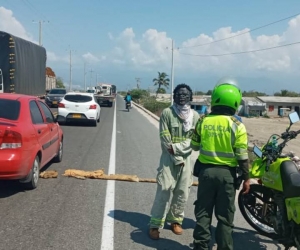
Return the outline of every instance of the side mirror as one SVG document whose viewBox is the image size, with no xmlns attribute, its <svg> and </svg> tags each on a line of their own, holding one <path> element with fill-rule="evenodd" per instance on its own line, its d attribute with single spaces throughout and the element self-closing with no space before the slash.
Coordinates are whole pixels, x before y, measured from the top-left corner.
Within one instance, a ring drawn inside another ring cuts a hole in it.
<svg viewBox="0 0 300 250">
<path fill-rule="evenodd" d="M 255 145 L 254 144 L 253 151 L 254 153 L 257 157 L 262 158 L 263 153 L 262 152 L 260 148 Z"/>
<path fill-rule="evenodd" d="M 46 117 L 46 122 L 48 123 L 52 123 L 56 121 L 53 121 L 53 119 L 49 117 Z"/>
<path fill-rule="evenodd" d="M 293 112 L 289 114 L 290 123 L 293 124 L 299 121 L 300 120 L 297 112 Z"/>
</svg>

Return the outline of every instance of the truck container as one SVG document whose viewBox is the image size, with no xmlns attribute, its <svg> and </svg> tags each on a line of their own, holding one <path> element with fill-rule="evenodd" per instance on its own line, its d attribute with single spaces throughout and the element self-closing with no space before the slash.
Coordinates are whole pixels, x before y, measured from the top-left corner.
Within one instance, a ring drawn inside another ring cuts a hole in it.
<svg viewBox="0 0 300 250">
<path fill-rule="evenodd" d="M 52 69 L 50 67 L 46 67 L 46 92 L 49 92 L 51 89 L 56 88 L 56 76 Z"/>
<path fill-rule="evenodd" d="M 107 105 L 108 107 L 112 107 L 115 100 L 116 94 L 116 86 L 112 84 L 102 83 L 101 83 L 94 87 L 96 94 L 94 95 L 98 102 L 100 106 L 103 105 Z"/>
<path fill-rule="evenodd" d="M 15 93 L 39 96 L 45 95 L 46 79 L 46 51 L 43 47 L 31 42 L 4 32 L 0 31 L 0 93 Z"/>
</svg>

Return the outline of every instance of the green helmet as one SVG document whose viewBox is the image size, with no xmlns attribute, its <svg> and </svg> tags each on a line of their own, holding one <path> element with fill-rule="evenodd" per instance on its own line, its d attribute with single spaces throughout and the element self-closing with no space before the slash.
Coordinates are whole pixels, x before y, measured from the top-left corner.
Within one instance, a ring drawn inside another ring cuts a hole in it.
<svg viewBox="0 0 300 250">
<path fill-rule="evenodd" d="M 216 85 L 214 89 L 213 90 L 211 98 L 211 107 L 220 106 L 227 106 L 234 109 L 235 111 L 238 109 L 242 99 L 242 95 L 240 90 L 236 81 L 230 78 L 222 78 Z"/>
</svg>

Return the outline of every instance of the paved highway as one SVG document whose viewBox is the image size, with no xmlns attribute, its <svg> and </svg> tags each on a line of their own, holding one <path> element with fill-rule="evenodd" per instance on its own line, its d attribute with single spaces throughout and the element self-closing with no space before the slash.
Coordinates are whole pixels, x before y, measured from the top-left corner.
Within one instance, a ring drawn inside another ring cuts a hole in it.
<svg viewBox="0 0 300 250">
<path fill-rule="evenodd" d="M 158 134 L 158 122 L 134 106 L 130 113 L 125 110 L 124 103 L 121 97 L 117 97 L 116 103 L 113 108 L 102 107 L 101 120 L 97 127 L 85 126 L 83 124 L 63 126 L 65 141 L 63 162 L 50 164 L 42 170 L 56 170 L 60 173 L 57 179 L 40 179 L 38 189 L 31 191 L 25 191 L 14 182 L 0 182 L 0 211 L 1 215 L 0 230 L 0 249 L 7 250 L 27 249 L 34 250 L 60 250 L 64 249 L 73 250 L 105 250 L 122 249 L 139 250 L 143 249 L 172 250 L 178 250 L 191 249 L 192 235 L 194 224 L 193 205 L 196 195 L 196 187 L 192 187 L 190 197 L 186 211 L 186 218 L 183 225 L 184 234 L 180 236 L 174 235 L 167 226 L 161 232 L 161 239 L 157 241 L 150 240 L 147 234 L 148 230 L 149 215 L 155 192 L 156 184 L 150 183 L 137 183 L 116 181 L 94 180 L 89 179 L 83 180 L 61 176 L 66 169 L 74 169 L 91 170 L 104 169 L 106 173 L 132 174 L 145 178 L 155 178 L 160 154 L 160 144 Z M 270 239 L 259 237 L 247 224 L 241 216 L 237 207 L 234 233 L 235 249 L 240 250 L 266 249 L 274 250 L 284 249 L 273 243 Z M 194 160 L 197 154 L 193 154 Z M 213 230 L 216 224 L 214 220 Z"/>
</svg>

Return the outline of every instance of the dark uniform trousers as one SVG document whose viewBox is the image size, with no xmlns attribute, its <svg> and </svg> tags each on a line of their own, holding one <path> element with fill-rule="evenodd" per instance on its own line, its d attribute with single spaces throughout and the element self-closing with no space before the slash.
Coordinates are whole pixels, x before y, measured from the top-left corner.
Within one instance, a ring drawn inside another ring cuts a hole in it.
<svg viewBox="0 0 300 250">
<path fill-rule="evenodd" d="M 211 238 L 211 226 L 213 210 L 215 210 L 215 215 L 218 221 L 215 233 L 216 241 L 219 250 L 233 250 L 233 243 L 232 234 L 234 225 L 233 224 L 235 209 L 235 198 L 236 190 L 234 184 L 236 172 L 236 169 L 231 167 L 208 164 L 202 164 L 198 160 L 196 164 L 201 164 L 200 171 L 198 178 L 199 182 L 197 195 L 197 199 L 194 204 L 195 206 L 194 211 L 196 219 L 196 225 L 193 233 L 194 241 L 194 250 L 209 250 L 209 245 Z"/>
</svg>

